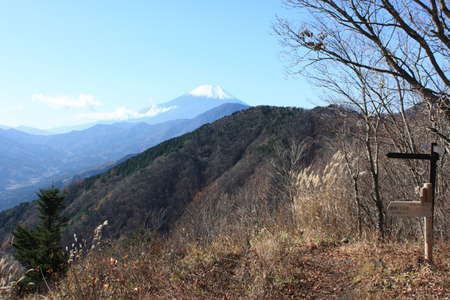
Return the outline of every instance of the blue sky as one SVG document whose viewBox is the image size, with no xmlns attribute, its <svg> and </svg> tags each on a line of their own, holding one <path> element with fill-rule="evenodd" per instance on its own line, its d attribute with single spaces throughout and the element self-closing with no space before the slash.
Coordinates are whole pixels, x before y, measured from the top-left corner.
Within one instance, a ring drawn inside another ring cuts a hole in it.
<svg viewBox="0 0 450 300">
<path fill-rule="evenodd" d="M 302 16 L 284 8 L 280 0 L 190 0 L 166 1 L 162 0 L 132 1 L 101 0 L 91 1 L 39 0 L 0 0 L 0 105 L 0 124 L 11 126 L 23 125 L 45 128 L 86 123 L 94 120 L 88 118 L 94 113 L 112 113 L 120 110 L 133 112 L 149 105 L 166 102 L 203 84 L 219 85 L 232 94 L 251 105 L 269 105 L 311 107 L 321 103 L 318 99 L 318 92 L 302 78 L 288 78 L 285 73 L 285 63 L 280 59 L 281 48 L 271 29 L 277 15 L 298 19 Z"/>
</svg>

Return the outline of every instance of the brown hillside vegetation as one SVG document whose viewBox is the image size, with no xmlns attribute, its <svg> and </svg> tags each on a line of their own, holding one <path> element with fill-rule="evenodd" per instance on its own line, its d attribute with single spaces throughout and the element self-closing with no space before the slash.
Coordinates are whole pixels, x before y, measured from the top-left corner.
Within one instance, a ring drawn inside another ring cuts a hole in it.
<svg viewBox="0 0 450 300">
<path fill-rule="evenodd" d="M 193 199 L 206 198 L 210 195 L 230 194 L 247 184 L 251 178 L 258 177 L 265 171 L 277 145 L 287 144 L 290 139 L 314 141 L 305 155 L 316 157 L 329 150 L 321 145 L 323 140 L 330 134 L 324 127 L 327 119 L 333 119 L 336 113 L 329 109 L 329 115 L 320 113 L 320 109 L 310 111 L 293 108 L 258 107 L 236 113 L 183 136 L 168 141 L 156 146 L 104 173 L 73 184 L 66 189 L 68 194 L 66 214 L 70 219 L 69 235 L 75 232 L 80 235 L 93 230 L 101 220 L 109 219 L 110 225 L 106 234 L 115 237 L 126 234 L 142 227 L 150 228 L 155 217 L 159 215 L 164 224 L 156 224 L 166 231 L 184 212 L 185 208 Z M 23 205 L 18 209 L 14 209 L 0 213 L 0 238 L 9 234 L 17 223 L 23 222 L 30 224 L 36 221 L 36 212 L 33 205 Z M 303 164 L 308 164 L 308 159 Z"/>
<path fill-rule="evenodd" d="M 154 147 L 105 173 L 69 186 L 66 213 L 72 219 L 65 240 L 72 255 L 68 275 L 43 287 L 27 298 L 70 299 L 446 299 L 450 298 L 449 195 L 449 172 L 447 156 L 443 154 L 439 162 L 435 222 L 436 244 L 433 263 L 423 262 L 422 225 L 420 218 L 403 218 L 390 216 L 385 210 L 390 201 L 418 199 L 414 187 L 427 180 L 427 165 L 421 162 L 410 164 L 385 158 L 384 154 L 393 148 L 393 142 L 385 131 L 380 131 L 379 156 L 381 209 L 384 219 L 383 228 L 379 228 L 379 204 L 375 201 L 372 177 L 367 175 L 369 167 L 360 137 L 363 125 L 358 114 L 336 106 L 311 110 L 267 107 L 258 107 L 240 112 L 203 127 L 192 133 Z M 33 209 L 18 211 L 11 210 L 0 214 L 0 220 L 9 226 L 24 221 L 23 216 L 33 215 Z M 104 239 L 99 243 L 99 232 L 94 239 L 92 231 L 105 220 L 109 223 L 103 230 Z M 428 138 L 422 126 L 412 126 L 416 141 Z M 423 122 L 421 115 L 410 110 L 411 124 Z M 14 279 L 11 279 L 5 290 L 14 291 Z"/>
</svg>

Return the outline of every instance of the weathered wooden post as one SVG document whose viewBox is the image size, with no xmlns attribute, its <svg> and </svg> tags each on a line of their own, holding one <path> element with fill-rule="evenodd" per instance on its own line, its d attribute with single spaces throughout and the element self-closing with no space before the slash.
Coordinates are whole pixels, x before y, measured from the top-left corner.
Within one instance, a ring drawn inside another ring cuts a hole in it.
<svg viewBox="0 0 450 300">
<path fill-rule="evenodd" d="M 439 159 L 439 155 L 436 150 L 437 146 L 437 143 L 432 143 L 430 153 L 430 182 L 432 186 L 431 195 L 430 194 L 431 199 L 432 215 L 431 217 L 425 217 L 424 224 L 425 228 L 424 232 L 425 236 L 425 259 L 432 263 L 433 257 L 432 253 L 433 243 L 433 234 L 434 212 L 435 199 L 437 168 L 437 162 Z"/>
<path fill-rule="evenodd" d="M 433 234 L 433 208 L 432 204 L 433 196 L 433 189 L 431 183 L 425 183 L 421 190 L 421 201 L 430 207 L 431 216 L 425 216 L 424 219 L 424 256 L 426 260 L 432 262 Z"/>
<path fill-rule="evenodd" d="M 388 213 L 395 216 L 409 216 L 424 217 L 424 257 L 428 262 L 432 262 L 433 258 L 432 252 L 433 244 L 433 229 L 434 207 L 434 203 L 436 184 L 436 176 L 437 160 L 439 159 L 439 155 L 435 150 L 436 145 L 434 142 L 431 146 L 431 150 L 430 154 L 398 153 L 387 153 L 388 158 L 429 160 L 430 164 L 429 183 L 425 183 L 420 192 L 420 201 L 392 201 L 388 207 Z"/>
</svg>

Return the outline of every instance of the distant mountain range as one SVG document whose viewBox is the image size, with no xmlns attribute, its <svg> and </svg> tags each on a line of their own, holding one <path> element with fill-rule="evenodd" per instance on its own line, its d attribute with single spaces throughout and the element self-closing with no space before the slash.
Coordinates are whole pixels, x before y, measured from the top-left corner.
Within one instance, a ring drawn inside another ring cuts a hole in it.
<svg viewBox="0 0 450 300">
<path fill-rule="evenodd" d="M 38 129 L 32 127 L 24 126 L 20 126 L 13 128 L 15 129 L 29 134 L 38 135 L 49 135 L 53 133 L 51 132 L 46 130 Z"/>
<path fill-rule="evenodd" d="M 143 108 L 139 111 L 144 115 L 149 115 L 145 117 L 126 120 L 126 122 L 137 123 L 143 122 L 149 124 L 155 124 L 180 119 L 190 119 L 213 108 L 226 103 L 235 103 L 248 105 L 232 95 L 219 86 L 211 85 L 201 85 L 193 90 L 168 102 L 153 106 Z M 50 135 L 66 133 L 73 131 L 79 131 L 88 129 L 96 125 L 109 125 L 120 122 L 116 120 L 104 120 L 100 121 L 84 124 L 46 129 L 46 130 L 34 128 L 26 126 L 10 127 L 0 125 L 0 129 L 13 129 L 35 135 Z"/>
<path fill-rule="evenodd" d="M 246 186 L 254 186 L 250 190 L 255 192 L 264 187 L 271 163 L 284 148 L 288 148 L 291 142 L 305 144 L 301 159 L 303 168 L 314 160 L 328 157 L 332 154 L 330 149 L 324 146 L 334 138 L 328 128 L 342 126 L 345 118 L 342 111 L 334 107 L 309 110 L 294 108 L 281 108 L 264 106 L 243 110 L 201 127 L 194 131 L 164 142 L 124 161 L 102 173 L 73 183 L 66 188 L 67 195 L 65 215 L 70 219 L 67 236 L 76 232 L 78 236 L 89 233 L 100 223 L 107 219 L 110 223 L 105 234 L 111 237 L 117 237 L 152 225 L 148 223 L 152 216 L 156 216 L 163 212 L 161 230 L 169 230 L 181 216 L 188 214 L 194 217 L 200 215 L 201 203 L 207 201 L 216 202 Z M 36 221 L 37 216 L 34 204 L 27 203 L 0 213 L 0 240 L 8 235 L 18 222 L 28 224 Z M 206 115 L 217 119 L 218 111 L 209 111 Z M 178 129 L 186 125 L 174 121 Z M 230 104 L 236 107 L 244 107 L 239 104 Z M 245 196 L 240 201 L 245 205 Z"/>
<path fill-rule="evenodd" d="M 51 131 L 36 128 L 27 126 L 22 126 L 10 127 L 2 125 L 0 125 L 0 129 L 6 130 L 8 129 L 12 129 L 26 133 L 36 135 L 50 135 L 55 133 L 49 132 Z"/>
<path fill-rule="evenodd" d="M 242 101 L 230 96 L 221 88 L 210 86 L 203 86 L 200 90 L 196 89 L 197 95 L 192 93 L 182 96 L 167 103 L 165 107 L 175 107 L 167 112 L 152 117 L 108 124 L 93 124 L 87 129 L 60 134 L 44 135 L 26 133 L 30 128 L 21 127 L 22 131 L 15 129 L 0 129 L 0 210 L 6 209 L 24 201 L 30 201 L 38 188 L 46 187 L 53 184 L 60 185 L 104 171 L 115 165 L 130 154 L 137 154 L 168 139 L 181 135 L 237 111 L 248 108 Z"/>
</svg>

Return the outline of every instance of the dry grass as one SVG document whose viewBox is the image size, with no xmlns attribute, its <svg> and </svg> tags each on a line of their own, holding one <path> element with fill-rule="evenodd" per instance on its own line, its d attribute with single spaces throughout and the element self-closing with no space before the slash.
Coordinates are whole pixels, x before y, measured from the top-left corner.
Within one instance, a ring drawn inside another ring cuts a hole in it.
<svg viewBox="0 0 450 300">
<path fill-rule="evenodd" d="M 16 282 L 19 280 L 23 273 L 23 270 L 19 264 L 11 257 L 9 255 L 3 254 L 0 260 L 0 299 L 4 298 L 11 294 L 13 288 Z"/>
<path fill-rule="evenodd" d="M 293 205 L 294 214 L 296 218 L 297 226 L 305 230 L 305 234 L 324 239 L 330 239 L 334 240 L 346 237 L 355 236 L 357 218 L 356 217 L 355 209 L 352 203 L 351 191 L 346 180 L 345 168 L 343 164 L 343 155 L 338 151 L 332 158 L 330 162 L 321 170 L 313 170 L 307 167 L 297 174 L 296 178 L 297 184 L 296 189 L 296 196 Z"/>
<path fill-rule="evenodd" d="M 145 242 L 139 239 L 98 249 L 72 265 L 67 277 L 53 287 L 46 299 L 256 299 L 447 299 L 450 295 L 450 248 L 445 242 L 437 245 L 434 265 L 430 266 L 421 261 L 421 243 L 375 243 L 365 242 L 345 243 L 325 241 L 311 242 L 304 239 L 300 234 L 278 230 L 274 231 L 266 228 L 255 233 L 247 246 L 237 246 L 232 236 L 220 236 L 208 245 L 191 242 L 175 245 L 169 240 L 156 240 Z M 27 299 L 35 299 L 35 295 Z"/>
<path fill-rule="evenodd" d="M 421 243 L 414 242 L 402 243 L 389 243 L 375 244 L 366 242 L 353 244 L 342 248 L 342 250 L 350 255 L 356 263 L 356 272 L 353 280 L 358 284 L 359 294 L 365 299 L 450 299 L 450 247 L 448 243 L 440 242 L 436 246 L 434 253 L 434 263 L 431 265 L 423 261 L 423 247 Z"/>
</svg>

